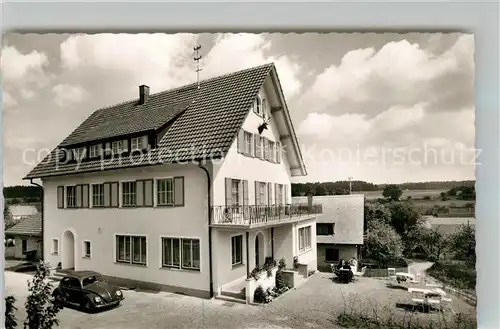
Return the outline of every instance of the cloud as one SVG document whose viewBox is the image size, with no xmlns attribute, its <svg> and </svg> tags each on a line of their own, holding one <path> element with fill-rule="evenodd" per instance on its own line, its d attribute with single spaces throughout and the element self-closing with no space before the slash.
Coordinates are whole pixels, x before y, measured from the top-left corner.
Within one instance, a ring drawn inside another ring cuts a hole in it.
<svg viewBox="0 0 500 329">
<path fill-rule="evenodd" d="M 439 55 L 406 40 L 395 42 L 389 42 L 377 51 L 372 47 L 353 50 L 348 52 L 343 56 L 339 65 L 331 65 L 318 74 L 311 88 L 302 99 L 302 105 L 311 107 L 317 112 L 331 107 L 337 112 L 350 111 L 354 110 L 374 115 L 386 109 L 390 104 L 412 105 L 418 102 L 437 102 L 442 96 L 437 94 L 444 92 L 451 97 L 459 96 L 464 90 L 470 90 L 470 84 L 474 79 L 454 80 L 452 84 L 448 77 L 460 74 L 469 76 L 473 70 L 473 35 L 462 35 L 450 49 Z M 437 91 L 435 87 L 439 83 L 441 88 Z M 350 105 L 349 109 L 344 105 Z"/>
<path fill-rule="evenodd" d="M 74 86 L 66 84 L 58 84 L 51 89 L 54 94 L 54 100 L 58 106 L 63 107 L 69 106 L 69 105 L 83 101 L 86 95 L 86 91 L 80 86 Z"/>
<path fill-rule="evenodd" d="M 1 59 L 2 69 L 2 76 L 5 82 L 9 83 L 20 82 L 37 78 L 40 75 L 44 75 L 43 68 L 44 66 L 48 65 L 48 60 L 45 54 L 37 51 L 33 51 L 27 54 L 21 54 L 15 47 L 7 46 L 2 49 Z"/>
</svg>

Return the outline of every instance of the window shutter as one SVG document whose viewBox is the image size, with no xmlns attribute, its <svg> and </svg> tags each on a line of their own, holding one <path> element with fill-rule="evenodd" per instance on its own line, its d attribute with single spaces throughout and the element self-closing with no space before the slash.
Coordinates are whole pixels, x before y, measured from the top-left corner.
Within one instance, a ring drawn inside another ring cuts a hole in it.
<svg viewBox="0 0 500 329">
<path fill-rule="evenodd" d="M 104 207 L 110 207 L 111 205 L 111 184 L 109 183 L 104 183 L 104 187 L 103 191 L 104 195 Z"/>
<path fill-rule="evenodd" d="M 58 186 L 57 189 L 57 207 L 60 208 L 64 208 L 64 186 Z"/>
<path fill-rule="evenodd" d="M 82 186 L 82 207 L 87 208 L 89 207 L 89 186 L 90 185 L 86 184 Z"/>
<path fill-rule="evenodd" d="M 153 206 L 153 198 L 154 200 L 153 193 L 154 193 L 153 188 L 153 180 L 145 180 L 144 183 L 144 206 L 149 206 L 149 207 Z"/>
<path fill-rule="evenodd" d="M 254 143 L 255 138 L 255 134 L 250 134 L 250 155 L 253 157 L 255 157 L 255 141 Z"/>
<path fill-rule="evenodd" d="M 112 147 L 110 142 L 106 142 L 108 143 L 105 143 L 105 155 L 107 156 L 111 155 L 112 151 Z"/>
<path fill-rule="evenodd" d="M 255 181 L 255 205 L 260 205 L 260 183 L 259 181 Z"/>
<path fill-rule="evenodd" d="M 230 178 L 225 178 L 225 197 L 226 207 L 231 206 L 232 204 L 232 179 Z"/>
<path fill-rule="evenodd" d="M 275 183 L 274 186 L 275 192 L 274 190 L 275 194 L 274 192 L 275 198 L 275 204 L 280 204 L 282 203 L 281 201 L 283 200 L 279 200 L 279 193 L 278 195 L 279 190 L 279 186 L 280 184 Z"/>
<path fill-rule="evenodd" d="M 281 163 L 281 142 L 276 142 L 276 161 L 277 163 Z"/>
<path fill-rule="evenodd" d="M 174 177 L 174 205 L 177 206 L 184 206 L 184 177 Z"/>
<path fill-rule="evenodd" d="M 119 187 L 118 182 L 114 182 L 112 183 L 111 184 L 111 191 L 110 206 L 113 207 L 118 207 L 119 205 Z"/>
<path fill-rule="evenodd" d="M 242 180 L 243 194 L 243 206 L 248 206 L 249 202 L 248 187 L 248 180 Z"/>
<path fill-rule="evenodd" d="M 288 191 L 288 185 L 283 185 L 284 187 L 284 194 L 285 204 L 289 204 Z"/>
<path fill-rule="evenodd" d="M 238 134 L 237 143 L 238 144 L 237 147 L 239 153 L 245 153 L 245 145 L 244 134 L 244 130 L 242 129 L 241 128 Z"/>
<path fill-rule="evenodd" d="M 126 151 L 127 153 L 128 149 L 128 140 L 123 140 L 123 151 Z"/>
<path fill-rule="evenodd" d="M 139 207 L 144 206 L 144 181 L 140 180 L 139 180 L 137 181 L 136 182 L 136 205 Z"/>
<path fill-rule="evenodd" d="M 149 136 L 145 135 L 141 137 L 141 143 L 140 148 L 143 149 L 148 149 L 148 137 Z"/>
<path fill-rule="evenodd" d="M 81 208 L 82 206 L 82 185 L 76 185 L 76 206 L 77 208 Z"/>
<path fill-rule="evenodd" d="M 268 205 L 271 205 L 272 203 L 272 194 L 273 196 L 272 188 L 272 186 L 273 188 L 272 183 L 267 183 L 267 188 L 268 192 L 267 197 L 268 195 Z"/>
<path fill-rule="evenodd" d="M 102 156 L 102 144 L 98 144 L 97 147 L 97 156 L 100 157 Z"/>
</svg>

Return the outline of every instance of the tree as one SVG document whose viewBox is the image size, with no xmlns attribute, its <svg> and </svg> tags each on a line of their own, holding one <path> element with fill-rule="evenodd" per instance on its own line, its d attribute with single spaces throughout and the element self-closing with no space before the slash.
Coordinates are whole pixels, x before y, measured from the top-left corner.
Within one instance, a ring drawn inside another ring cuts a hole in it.
<svg viewBox="0 0 500 329">
<path fill-rule="evenodd" d="M 365 231 L 370 226 L 371 222 L 376 221 L 381 221 L 387 224 L 390 224 L 390 220 L 391 216 L 389 209 L 385 205 L 378 203 L 371 203 L 365 202 L 364 211 L 364 225 Z"/>
<path fill-rule="evenodd" d="M 367 235 L 365 241 L 365 251 L 368 257 L 378 261 L 385 265 L 392 260 L 398 259 L 402 256 L 403 246 L 401 238 L 392 227 L 381 220 L 372 220 L 369 225 Z"/>
<path fill-rule="evenodd" d="M 28 282 L 29 294 L 26 301 L 25 306 L 27 317 L 24 323 L 24 329 L 50 329 L 54 326 L 60 324 L 56 316 L 62 308 L 61 304 L 55 302 L 51 297 L 52 289 L 52 285 L 48 279 L 50 272 L 50 268 L 48 263 L 41 262 L 37 267 L 37 270 L 31 282 Z"/>
<path fill-rule="evenodd" d="M 425 229 L 422 235 L 422 244 L 424 248 L 429 256 L 429 259 L 434 261 L 439 259 L 444 250 L 448 247 L 448 236 L 444 235 L 439 231 L 439 227 L 431 229 Z"/>
<path fill-rule="evenodd" d="M 17 322 L 15 316 L 15 312 L 17 309 L 15 306 L 15 302 L 16 300 L 14 296 L 7 296 L 5 299 L 5 328 L 8 329 L 15 329 L 17 326 Z"/>
<path fill-rule="evenodd" d="M 468 224 L 464 224 L 466 225 L 461 225 L 459 229 L 457 230 L 450 236 L 449 247 L 450 250 L 456 253 L 459 258 L 465 258 L 471 263 L 475 263 L 476 258 L 475 251 L 476 244 L 475 233 L 475 228 Z"/>
<path fill-rule="evenodd" d="M 399 201 L 403 193 L 401 188 L 397 185 L 393 184 L 388 184 L 384 189 L 382 194 L 384 198 L 394 201 Z"/>
<path fill-rule="evenodd" d="M 13 221 L 11 212 L 9 206 L 6 204 L 4 204 L 4 228 L 7 229 L 8 229 L 14 225 L 15 225 L 14 221 Z"/>
</svg>

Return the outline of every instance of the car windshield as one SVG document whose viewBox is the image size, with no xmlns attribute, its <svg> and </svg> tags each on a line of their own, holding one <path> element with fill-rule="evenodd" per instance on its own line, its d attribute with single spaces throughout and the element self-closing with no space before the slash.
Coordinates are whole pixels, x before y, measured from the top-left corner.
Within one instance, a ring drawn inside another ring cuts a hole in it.
<svg viewBox="0 0 500 329">
<path fill-rule="evenodd" d="M 104 282 L 104 278 L 102 276 L 98 275 L 93 275 L 88 277 L 87 277 L 83 279 L 82 284 L 83 282 L 83 286 L 87 286 L 92 284 L 96 282 Z"/>
</svg>

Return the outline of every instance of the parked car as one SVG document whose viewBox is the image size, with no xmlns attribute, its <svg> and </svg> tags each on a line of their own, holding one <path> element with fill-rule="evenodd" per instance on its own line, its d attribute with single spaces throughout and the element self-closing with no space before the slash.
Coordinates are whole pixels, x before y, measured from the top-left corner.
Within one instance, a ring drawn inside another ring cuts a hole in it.
<svg viewBox="0 0 500 329">
<path fill-rule="evenodd" d="M 56 302 L 63 304 L 70 304 L 84 309 L 89 311 L 118 305 L 124 298 L 122 291 L 117 287 L 107 282 L 101 274 L 93 271 L 74 271 L 64 276 L 60 281 L 58 287 L 55 288 L 52 294 Z"/>
</svg>

